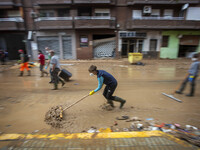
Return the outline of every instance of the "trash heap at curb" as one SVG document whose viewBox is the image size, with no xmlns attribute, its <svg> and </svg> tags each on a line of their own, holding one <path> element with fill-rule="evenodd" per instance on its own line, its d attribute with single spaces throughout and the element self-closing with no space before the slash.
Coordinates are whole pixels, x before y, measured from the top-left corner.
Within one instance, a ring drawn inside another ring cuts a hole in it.
<svg viewBox="0 0 200 150">
<path fill-rule="evenodd" d="M 190 143 L 192 144 L 200 147 L 200 129 L 197 128 L 197 127 L 190 125 L 185 125 L 185 127 L 184 127 L 177 123 L 168 124 L 166 123 L 159 123 L 159 121 L 158 120 L 154 120 L 154 118 L 148 118 L 144 120 L 141 119 L 137 117 L 133 117 L 131 118 L 128 116 L 120 116 L 122 117 L 117 117 L 116 120 L 113 125 L 109 128 L 103 128 L 97 129 L 96 127 L 92 127 L 88 130 L 83 132 L 93 133 L 98 132 L 122 132 L 141 131 L 154 131 L 156 130 L 161 131 L 166 133 L 171 134 L 180 139 L 185 140 Z M 123 121 L 130 122 L 130 126 L 127 128 L 123 128 L 121 129 L 117 127 L 119 121 Z"/>
</svg>

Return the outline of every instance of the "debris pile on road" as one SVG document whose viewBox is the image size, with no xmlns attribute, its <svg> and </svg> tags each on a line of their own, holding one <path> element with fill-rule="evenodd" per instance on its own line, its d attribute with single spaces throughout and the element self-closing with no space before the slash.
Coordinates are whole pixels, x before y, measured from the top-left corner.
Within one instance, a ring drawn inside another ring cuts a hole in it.
<svg viewBox="0 0 200 150">
<path fill-rule="evenodd" d="M 63 118 L 60 117 L 60 114 L 63 108 L 61 107 L 63 106 L 53 106 L 55 107 L 51 107 L 49 111 L 45 114 L 45 118 L 44 121 L 49 125 L 50 125 L 55 128 L 62 128 L 63 126 Z"/>
</svg>

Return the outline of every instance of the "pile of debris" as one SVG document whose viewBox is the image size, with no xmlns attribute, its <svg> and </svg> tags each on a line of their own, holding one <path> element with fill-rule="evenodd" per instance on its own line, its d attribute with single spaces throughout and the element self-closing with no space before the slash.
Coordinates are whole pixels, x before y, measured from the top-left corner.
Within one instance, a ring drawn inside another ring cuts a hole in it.
<svg viewBox="0 0 200 150">
<path fill-rule="evenodd" d="M 49 125 L 50 125 L 55 128 L 62 128 L 64 123 L 63 118 L 60 117 L 61 112 L 62 114 L 62 109 L 63 109 L 61 105 L 59 106 L 57 106 L 51 107 L 49 111 L 45 114 L 45 118 L 44 121 Z"/>
</svg>

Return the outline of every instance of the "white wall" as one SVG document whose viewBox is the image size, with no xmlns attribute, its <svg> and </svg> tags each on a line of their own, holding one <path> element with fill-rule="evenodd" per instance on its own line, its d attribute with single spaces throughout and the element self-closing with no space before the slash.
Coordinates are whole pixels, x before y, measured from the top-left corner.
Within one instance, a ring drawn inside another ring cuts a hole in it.
<svg viewBox="0 0 200 150">
<path fill-rule="evenodd" d="M 186 16 L 186 20 L 200 20 L 200 7 L 190 7 L 187 9 Z"/>
<path fill-rule="evenodd" d="M 150 39 L 157 39 L 157 46 L 156 51 L 160 51 L 160 45 L 162 41 L 161 40 L 162 37 L 160 32 L 158 31 L 148 31 L 147 33 L 147 37 L 144 41 L 144 44 L 143 51 L 147 52 L 148 50 L 149 52 L 149 48 L 150 44 L 149 46 L 150 42 Z"/>
</svg>

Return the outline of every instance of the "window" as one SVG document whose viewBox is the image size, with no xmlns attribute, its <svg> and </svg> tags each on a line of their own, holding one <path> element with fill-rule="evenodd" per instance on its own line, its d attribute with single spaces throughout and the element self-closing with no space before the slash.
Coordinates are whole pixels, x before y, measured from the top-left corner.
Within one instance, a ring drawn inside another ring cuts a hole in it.
<svg viewBox="0 0 200 150">
<path fill-rule="evenodd" d="M 168 47 L 169 36 L 163 36 L 162 39 L 162 47 Z"/>
<path fill-rule="evenodd" d="M 157 47 L 157 39 L 150 39 L 150 46 L 149 50 L 152 51 L 156 51 Z"/>
<path fill-rule="evenodd" d="M 165 9 L 164 12 L 164 17 L 167 18 L 173 17 L 173 10 L 171 9 Z"/>
<path fill-rule="evenodd" d="M 70 15 L 69 9 L 58 9 L 58 17 L 69 17 Z"/>
<path fill-rule="evenodd" d="M 20 11 L 18 10 L 9 10 L 7 13 L 8 17 L 11 18 L 17 17 L 21 17 Z"/>
<path fill-rule="evenodd" d="M 133 18 L 137 19 L 138 18 L 142 18 L 142 10 L 133 10 L 132 13 L 132 18 L 135 19 Z"/>
<path fill-rule="evenodd" d="M 152 9 L 151 16 L 152 17 L 160 17 L 160 10 L 158 9 Z"/>
<path fill-rule="evenodd" d="M 110 10 L 108 9 L 95 9 L 95 16 L 110 16 Z"/>
<path fill-rule="evenodd" d="M 91 16 L 92 12 L 91 14 L 92 10 L 91 8 L 84 7 L 80 7 L 82 8 L 78 8 L 78 16 Z"/>
<path fill-rule="evenodd" d="M 40 10 L 40 17 L 55 17 L 55 13 L 54 10 Z"/>
<path fill-rule="evenodd" d="M 80 47 L 88 47 L 88 37 L 84 35 L 80 36 Z"/>
</svg>

